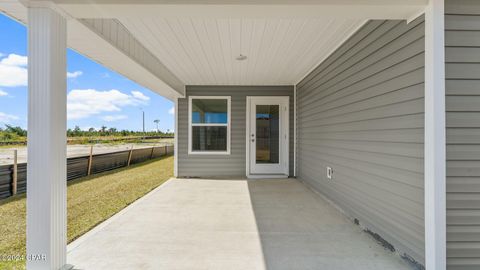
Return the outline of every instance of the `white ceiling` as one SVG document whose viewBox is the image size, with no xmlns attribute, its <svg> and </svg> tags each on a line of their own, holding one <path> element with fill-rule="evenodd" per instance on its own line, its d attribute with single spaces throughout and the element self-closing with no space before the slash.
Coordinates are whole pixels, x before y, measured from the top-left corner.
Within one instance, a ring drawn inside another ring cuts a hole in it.
<svg viewBox="0 0 480 270">
<path fill-rule="evenodd" d="M 68 46 L 92 59 L 169 98 L 183 95 L 185 85 L 294 85 L 327 57 L 366 21 L 370 19 L 396 19 L 411 20 L 423 13 L 427 0 L 210 0 L 12 0 L 0 0 L 0 11 L 22 22 L 27 23 L 27 6 L 53 8 L 68 18 Z M 234 59 L 240 54 L 247 55 L 247 60 L 240 62 Z M 86 25 L 84 21 L 94 21 L 93 25 Z"/>
<path fill-rule="evenodd" d="M 149 18 L 119 18 L 120 22 L 171 71 L 181 80 L 188 85 L 291 85 L 297 82 L 324 59 L 344 40 L 359 27 L 363 24 L 364 20 L 354 19 L 280 19 L 276 18 L 262 19 L 244 18 L 236 19 L 210 18 Z M 248 60 L 240 61 L 234 59 L 241 54 L 246 55 Z"/>
</svg>

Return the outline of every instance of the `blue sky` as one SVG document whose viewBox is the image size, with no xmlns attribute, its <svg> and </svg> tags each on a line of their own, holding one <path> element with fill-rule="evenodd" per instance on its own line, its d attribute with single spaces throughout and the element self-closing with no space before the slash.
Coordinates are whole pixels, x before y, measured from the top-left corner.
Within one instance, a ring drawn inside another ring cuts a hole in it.
<svg viewBox="0 0 480 270">
<path fill-rule="evenodd" d="M 69 49 L 67 55 L 67 67 L 69 74 L 67 80 L 68 102 L 67 108 L 68 112 L 68 127 L 72 128 L 76 126 L 86 129 L 90 127 L 99 128 L 103 125 L 119 129 L 142 130 L 142 108 L 145 112 L 146 130 L 156 130 L 155 118 L 160 120 L 160 130 L 164 131 L 168 129 L 173 130 L 173 102 L 100 65 Z M 0 126 L 6 123 L 20 126 L 26 128 L 27 124 L 27 93 L 26 78 L 27 32 L 26 27 L 0 14 Z"/>
</svg>

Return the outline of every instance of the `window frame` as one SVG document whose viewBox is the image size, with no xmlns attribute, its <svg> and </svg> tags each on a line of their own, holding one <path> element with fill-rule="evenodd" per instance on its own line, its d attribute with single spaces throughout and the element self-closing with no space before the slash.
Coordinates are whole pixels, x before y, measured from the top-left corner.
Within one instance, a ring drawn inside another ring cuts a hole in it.
<svg viewBox="0 0 480 270">
<path fill-rule="evenodd" d="M 188 155 L 230 155 L 231 133 L 231 96 L 189 96 L 188 103 Z M 217 126 L 227 127 L 227 147 L 226 151 L 193 151 L 192 148 L 192 126 L 201 126 L 205 127 L 212 126 L 216 127 Z M 218 99 L 227 100 L 227 124 L 215 123 L 192 123 L 192 101 L 195 99 Z"/>
</svg>

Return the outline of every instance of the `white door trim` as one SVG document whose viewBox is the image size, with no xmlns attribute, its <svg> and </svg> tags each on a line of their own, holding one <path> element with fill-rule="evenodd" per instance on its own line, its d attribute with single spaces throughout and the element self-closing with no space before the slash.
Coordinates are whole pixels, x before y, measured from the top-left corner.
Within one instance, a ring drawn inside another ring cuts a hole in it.
<svg viewBox="0 0 480 270">
<path fill-rule="evenodd" d="M 249 178 L 284 178 L 289 176 L 289 137 L 290 127 L 289 118 L 290 114 L 289 107 L 289 96 L 246 96 L 246 119 L 245 138 L 246 156 L 245 160 L 246 164 L 246 176 Z M 253 99 L 264 100 L 270 100 L 274 98 L 282 98 L 286 104 L 286 112 L 285 110 L 286 117 L 284 117 L 284 123 L 286 127 L 286 132 L 285 145 L 287 146 L 282 149 L 283 155 L 285 158 L 285 165 L 284 170 L 282 174 L 251 174 L 250 171 L 250 122 L 250 114 L 251 104 Z"/>
</svg>

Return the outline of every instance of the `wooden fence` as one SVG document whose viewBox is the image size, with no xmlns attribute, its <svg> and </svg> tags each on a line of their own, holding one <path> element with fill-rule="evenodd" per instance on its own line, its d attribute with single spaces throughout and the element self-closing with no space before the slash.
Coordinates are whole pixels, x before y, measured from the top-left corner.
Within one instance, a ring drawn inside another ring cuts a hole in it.
<svg viewBox="0 0 480 270">
<path fill-rule="evenodd" d="M 164 146 L 157 146 L 149 148 L 132 149 L 122 151 L 99 154 L 93 154 L 93 148 L 91 148 L 90 155 L 70 158 L 67 159 L 67 181 L 123 167 L 143 162 L 152 159 L 167 155 L 173 154 L 174 150 L 173 144 Z M 0 200 L 16 194 L 26 192 L 27 174 L 27 163 L 17 163 L 14 157 L 14 164 L 0 166 Z"/>
</svg>

